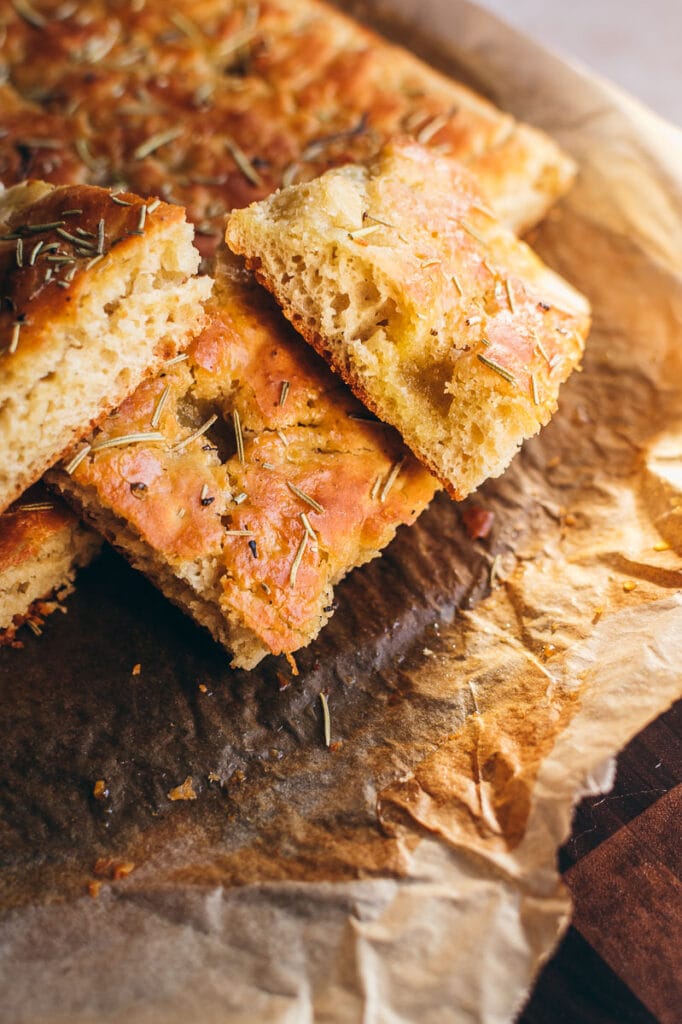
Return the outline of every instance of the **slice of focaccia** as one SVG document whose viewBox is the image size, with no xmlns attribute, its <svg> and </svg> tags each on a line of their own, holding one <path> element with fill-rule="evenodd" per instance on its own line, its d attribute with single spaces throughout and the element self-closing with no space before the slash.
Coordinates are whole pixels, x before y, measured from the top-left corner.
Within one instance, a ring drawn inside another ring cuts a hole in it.
<svg viewBox="0 0 682 1024">
<path fill-rule="evenodd" d="M 8 506 L 80 437 L 129 394 L 146 375 L 185 346 L 202 317 L 201 301 L 210 291 L 210 280 L 193 278 L 200 258 L 192 243 L 193 231 L 180 208 L 126 194 L 114 195 L 103 189 L 80 185 L 57 187 L 30 181 L 0 194 L 0 511 Z"/>
<path fill-rule="evenodd" d="M 397 47 L 328 5 L 312 0 L 148 0 L 136 3 L 87 0 L 68 5 L 55 0 L 32 0 L 29 19 L 21 3 L 0 5 L 0 33 L 8 79 L 23 99 L 42 104 L 51 117 L 64 119 L 64 127 L 54 126 L 54 144 L 67 137 L 72 153 L 82 159 L 88 182 L 99 184 L 125 183 L 134 193 L 153 194 L 182 203 L 200 230 L 199 242 L 208 254 L 221 234 L 224 213 L 265 196 L 281 185 L 313 178 L 332 166 L 371 159 L 385 141 L 404 133 L 466 163 L 477 174 L 499 217 L 519 231 L 538 221 L 572 183 L 574 162 L 544 133 L 517 121 L 465 86 L 442 75 L 403 48 Z M 11 174 L 17 163 L 13 153 L 14 137 L 0 140 L 0 164 Z M 38 160 L 32 140 L 21 138 L 27 159 Z"/>
<path fill-rule="evenodd" d="M 84 526 L 66 504 L 40 484 L 33 487 L 0 516 L 0 646 L 14 644 L 17 630 L 26 622 L 36 632 L 43 617 L 56 609 L 70 590 L 77 569 L 87 564 L 99 550 L 101 539 L 95 532 Z"/>
<path fill-rule="evenodd" d="M 353 568 L 380 554 L 400 524 L 411 523 L 430 501 L 438 484 L 406 450 L 394 430 L 373 420 L 342 383 L 292 330 L 269 296 L 226 253 L 218 267 L 214 294 L 207 305 L 208 323 L 190 347 L 186 359 L 170 363 L 157 377 L 147 380 L 95 433 L 69 468 L 52 471 L 48 477 L 134 564 L 233 653 L 233 665 L 252 668 L 266 653 L 289 653 L 311 642 L 332 612 L 332 587 Z M 147 431 L 157 435 L 156 441 L 139 441 Z"/>
<path fill-rule="evenodd" d="M 536 433 L 556 409 L 559 387 L 579 361 L 589 326 L 589 306 L 584 298 L 550 269 L 491 214 L 470 174 L 459 165 L 410 142 L 390 144 L 369 168 L 353 165 L 326 173 L 315 181 L 290 188 L 230 216 L 225 237 L 277 299 L 296 329 L 322 354 L 373 412 L 398 429 L 407 445 L 435 473 L 453 496 L 459 499 L 504 470 L 524 439 Z"/>
</svg>

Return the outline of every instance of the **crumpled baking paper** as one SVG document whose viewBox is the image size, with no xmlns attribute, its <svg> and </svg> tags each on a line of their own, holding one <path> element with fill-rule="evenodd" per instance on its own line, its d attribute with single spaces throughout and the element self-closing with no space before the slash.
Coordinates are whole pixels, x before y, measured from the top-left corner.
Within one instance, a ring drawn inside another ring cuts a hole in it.
<svg viewBox="0 0 682 1024">
<path fill-rule="evenodd" d="M 413 47 L 440 40 L 435 62 L 486 91 L 501 106 L 551 132 L 579 161 L 578 185 L 531 239 L 546 260 L 589 296 L 596 315 L 583 370 L 565 386 L 559 414 L 504 475 L 471 499 L 496 513 L 490 540 L 469 541 L 458 508 L 441 495 L 413 529 L 403 530 L 382 559 L 354 573 L 338 590 L 339 607 L 329 628 L 300 658 L 300 677 L 272 658 L 253 673 L 230 672 L 222 653 L 111 554 L 85 573 L 67 614 L 19 652 L 2 652 L 0 815 L 0 1018 L 8 1022 L 336 1022 L 511 1022 L 568 920 L 571 905 L 556 868 L 556 849 L 569 834 L 572 806 L 581 793 L 610 785 L 614 754 L 681 693 L 682 583 L 682 147 L 681 135 L 608 84 L 560 61 L 472 5 L 451 0 L 396 0 L 378 12 L 405 20 Z M 324 748 L 320 691 L 329 695 L 333 747 Z M 167 795 L 188 778 L 196 800 L 173 802 Z M 96 779 L 106 781 L 106 799 L 92 798 Z M 103 883 L 96 899 L 85 894 L 91 881 Z"/>
</svg>

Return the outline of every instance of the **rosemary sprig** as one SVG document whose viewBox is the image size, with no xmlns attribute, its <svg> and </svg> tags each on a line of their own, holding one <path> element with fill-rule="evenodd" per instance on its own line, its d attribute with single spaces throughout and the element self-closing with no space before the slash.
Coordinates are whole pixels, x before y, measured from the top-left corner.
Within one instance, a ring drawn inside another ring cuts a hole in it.
<svg viewBox="0 0 682 1024">
<path fill-rule="evenodd" d="M 202 436 L 213 424 L 218 418 L 216 414 L 213 414 L 195 431 L 175 444 L 172 449 L 174 451 L 180 451 L 188 444 Z"/>
<path fill-rule="evenodd" d="M 402 459 L 393 465 L 379 495 L 379 499 L 380 503 L 384 503 L 402 468 L 404 460 Z"/>
<path fill-rule="evenodd" d="M 294 495 L 314 509 L 317 512 L 321 514 L 325 512 L 324 507 L 318 502 L 303 491 L 290 481 L 287 481 L 287 485 Z"/>
<path fill-rule="evenodd" d="M 256 187 L 262 186 L 263 182 L 256 169 L 236 141 L 228 136 L 225 139 L 225 145 L 238 168 L 247 180 Z"/>
<path fill-rule="evenodd" d="M 8 352 L 13 355 L 17 350 L 19 342 L 19 338 L 22 325 L 22 321 L 15 321 L 12 326 L 12 330 Z"/>
<path fill-rule="evenodd" d="M 64 470 L 68 475 L 72 475 L 81 463 L 91 451 L 91 444 L 86 444 L 69 462 L 68 464 L 64 466 Z"/>
<path fill-rule="evenodd" d="M 151 155 L 159 149 L 177 139 L 183 132 L 183 127 L 175 127 L 154 134 L 137 146 L 133 153 L 133 159 L 138 160 L 142 160 Z"/>
<path fill-rule="evenodd" d="M 493 360 L 478 352 L 477 358 L 485 365 L 511 384 L 516 385 L 516 379 L 512 373 L 502 366 Z"/>
<path fill-rule="evenodd" d="M 30 25 L 37 29 L 42 29 L 48 24 L 47 19 L 34 8 L 28 0 L 12 0 L 12 5 L 19 16 Z"/>
<path fill-rule="evenodd" d="M 143 431 L 139 432 L 134 432 L 106 439 L 92 444 L 90 451 L 93 453 L 103 450 L 119 447 L 123 447 L 135 443 L 161 443 L 166 440 L 163 434 L 157 431 Z"/>
<path fill-rule="evenodd" d="M 293 589 L 295 587 L 298 571 L 308 543 L 308 535 L 305 531 L 298 548 L 291 567 L 289 579 L 290 585 Z"/>
<path fill-rule="evenodd" d="M 318 539 L 316 534 L 310 522 L 306 513 L 302 511 L 299 516 L 306 532 L 313 543 L 317 543 Z"/>
<path fill-rule="evenodd" d="M 447 125 L 450 119 L 449 115 L 436 115 L 428 121 L 421 129 L 416 136 L 416 141 L 422 145 L 426 145 L 441 129 Z"/>
<path fill-rule="evenodd" d="M 166 385 L 160 395 L 152 414 L 150 421 L 151 426 L 155 431 L 158 426 L 163 409 L 168 399 L 170 392 L 170 385 Z"/>
<path fill-rule="evenodd" d="M 245 462 L 243 436 L 240 418 L 238 410 L 234 409 L 232 415 L 234 432 L 235 436 L 238 460 L 242 466 Z"/>
<path fill-rule="evenodd" d="M 377 223 L 378 224 L 368 225 L 352 231 L 348 233 L 350 238 L 353 240 L 366 237 L 379 231 L 382 229 L 382 225 Z"/>
</svg>

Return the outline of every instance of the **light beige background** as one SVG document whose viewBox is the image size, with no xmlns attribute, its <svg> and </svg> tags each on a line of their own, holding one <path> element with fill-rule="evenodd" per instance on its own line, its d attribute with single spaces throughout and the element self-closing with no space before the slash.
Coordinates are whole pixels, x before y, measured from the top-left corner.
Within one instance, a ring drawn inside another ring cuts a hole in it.
<svg viewBox="0 0 682 1024">
<path fill-rule="evenodd" d="M 596 71 L 608 77 L 647 103 L 660 114 L 682 126 L 682 0 L 478 0 L 481 4 L 537 40 L 569 57 L 576 58 Z"/>
</svg>

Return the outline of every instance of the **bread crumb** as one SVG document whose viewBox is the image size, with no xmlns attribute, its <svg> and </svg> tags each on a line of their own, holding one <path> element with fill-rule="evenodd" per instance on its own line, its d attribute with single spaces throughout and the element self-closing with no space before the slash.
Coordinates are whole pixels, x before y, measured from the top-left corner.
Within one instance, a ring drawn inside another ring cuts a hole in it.
<svg viewBox="0 0 682 1024">
<path fill-rule="evenodd" d="M 188 800 L 193 800 L 197 799 L 197 795 L 193 787 L 193 781 L 191 776 L 188 776 L 183 783 L 171 789 L 168 793 L 168 797 L 171 801 Z"/>
<path fill-rule="evenodd" d="M 133 862 L 126 861 L 122 862 L 118 862 L 113 865 L 112 876 L 114 880 L 119 880 L 127 878 L 131 874 L 135 867 Z"/>
<path fill-rule="evenodd" d="M 665 541 L 661 541 L 656 543 L 653 547 L 653 551 L 660 552 L 670 550 L 670 544 Z"/>
<path fill-rule="evenodd" d="M 110 794 L 104 779 L 97 779 L 93 788 L 93 796 L 98 800 L 102 800 Z"/>
<path fill-rule="evenodd" d="M 468 535 L 472 540 L 488 538 L 494 522 L 494 512 L 477 505 L 472 505 L 468 507 L 463 508 L 461 512 L 462 520 Z"/>
<path fill-rule="evenodd" d="M 293 676 L 299 676 L 299 672 L 296 661 L 292 653 L 288 652 L 285 652 L 285 656 L 291 670 Z"/>
<path fill-rule="evenodd" d="M 93 881 L 90 881 L 87 886 L 87 890 L 88 894 L 91 898 L 96 899 L 99 895 L 102 886 L 102 882 L 97 880 Z"/>
<path fill-rule="evenodd" d="M 631 592 L 635 590 L 637 586 L 637 581 L 629 580 L 623 583 L 623 590 L 627 593 Z"/>
<path fill-rule="evenodd" d="M 141 671 L 141 663 L 136 663 L 133 667 L 131 673 L 132 676 L 136 676 L 140 675 Z"/>
</svg>

